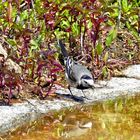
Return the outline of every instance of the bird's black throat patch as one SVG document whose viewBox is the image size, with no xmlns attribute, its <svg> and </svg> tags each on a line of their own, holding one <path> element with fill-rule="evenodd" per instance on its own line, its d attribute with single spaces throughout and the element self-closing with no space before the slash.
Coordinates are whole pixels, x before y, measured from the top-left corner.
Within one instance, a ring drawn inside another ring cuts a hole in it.
<svg viewBox="0 0 140 140">
<path fill-rule="evenodd" d="M 80 89 L 82 90 L 83 89 L 88 89 L 90 87 L 86 87 L 82 85 L 79 85 L 75 88 Z"/>
</svg>

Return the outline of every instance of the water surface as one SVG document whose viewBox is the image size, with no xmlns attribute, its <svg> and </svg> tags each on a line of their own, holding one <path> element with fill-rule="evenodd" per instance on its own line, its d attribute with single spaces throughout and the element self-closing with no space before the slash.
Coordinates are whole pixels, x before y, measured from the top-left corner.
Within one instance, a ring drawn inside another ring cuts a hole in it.
<svg viewBox="0 0 140 140">
<path fill-rule="evenodd" d="M 140 96 L 137 96 L 133 97 L 121 97 L 118 99 L 111 101 L 112 100 L 101 103 L 99 102 L 92 105 L 86 106 L 81 105 L 76 107 L 65 110 L 61 110 L 60 112 L 56 112 L 50 113 L 45 117 L 37 121 L 36 121 L 29 125 L 20 129 L 6 137 L 3 137 L 4 140 L 140 140 Z"/>
</svg>

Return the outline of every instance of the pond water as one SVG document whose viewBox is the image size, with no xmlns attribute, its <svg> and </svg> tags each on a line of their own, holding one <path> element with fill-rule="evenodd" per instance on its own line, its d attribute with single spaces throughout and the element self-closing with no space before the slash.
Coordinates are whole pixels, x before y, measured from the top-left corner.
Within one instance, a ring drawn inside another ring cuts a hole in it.
<svg viewBox="0 0 140 140">
<path fill-rule="evenodd" d="M 99 102 L 92 105 L 86 106 L 82 105 L 72 108 L 65 110 L 61 110 L 60 112 L 56 112 L 50 113 L 45 117 L 39 120 L 34 122 L 28 126 L 24 127 L 21 129 L 5 137 L 3 137 L 3 140 L 140 140 L 140 96 L 136 96 L 134 97 L 128 97 L 126 98 L 122 97 L 118 99 L 111 101 L 112 100 L 101 103 Z"/>
</svg>

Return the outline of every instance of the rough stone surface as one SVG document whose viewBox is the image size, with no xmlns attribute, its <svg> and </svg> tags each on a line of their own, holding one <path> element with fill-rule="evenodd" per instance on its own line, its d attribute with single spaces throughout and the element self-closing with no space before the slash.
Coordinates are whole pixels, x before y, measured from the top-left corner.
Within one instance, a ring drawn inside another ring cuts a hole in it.
<svg viewBox="0 0 140 140">
<path fill-rule="evenodd" d="M 133 65 L 131 66 L 130 66 L 126 69 L 121 72 L 123 72 L 123 76 L 124 75 L 127 77 L 135 78 L 140 79 L 140 65 Z"/>
<path fill-rule="evenodd" d="M 58 111 L 63 108 L 67 108 L 78 104 L 87 103 L 91 104 L 95 102 L 96 101 L 100 101 L 104 100 L 113 99 L 119 96 L 128 95 L 135 95 L 140 93 L 140 79 L 132 78 L 128 78 L 124 77 L 120 78 L 119 77 L 115 77 L 108 81 L 102 81 L 101 84 L 104 85 L 102 88 L 96 88 L 93 90 L 91 89 L 82 91 L 76 89 L 72 89 L 72 93 L 76 96 L 73 99 L 70 95 L 69 91 L 65 89 L 58 89 L 56 93 L 64 97 L 64 100 L 58 100 L 54 99 L 53 101 L 46 100 L 48 101 L 33 100 L 29 100 L 24 103 L 19 103 L 15 104 L 12 106 L 0 106 L 0 135 L 6 134 L 7 132 L 12 131 L 19 127 L 36 119 L 47 114 L 48 112 L 53 111 Z M 87 98 L 83 98 L 84 94 L 85 94 Z M 106 87 L 104 84 L 102 83 L 106 83 Z"/>
<path fill-rule="evenodd" d="M 0 45 L 0 54 L 3 54 L 6 59 L 7 57 L 7 53 L 5 49 L 3 48 L 1 44 Z"/>
<path fill-rule="evenodd" d="M 10 59 L 6 59 L 8 60 L 5 62 L 5 64 L 7 67 L 7 69 L 11 71 L 14 70 L 15 73 L 17 73 L 21 74 L 22 72 L 22 70 L 20 66 L 16 63 Z"/>
<path fill-rule="evenodd" d="M 0 135 L 6 134 L 7 132 L 16 130 L 17 128 L 30 122 L 33 121 L 38 118 L 51 111 L 56 111 L 66 107 L 69 107 L 75 104 L 71 103 L 73 102 L 59 100 L 49 101 L 30 100 L 29 100 L 28 101 L 28 102 L 23 103 L 19 103 L 15 104 L 12 106 L 0 106 Z"/>
<path fill-rule="evenodd" d="M 22 74 L 21 73 L 22 71 L 20 66 L 16 63 L 10 59 L 7 59 L 7 57 L 8 55 L 6 51 L 2 46 L 0 43 L 0 54 L 4 55 L 4 58 L 8 60 L 6 60 L 5 64 L 7 69 L 11 71 L 14 70 L 15 72 L 16 73 Z"/>
<path fill-rule="evenodd" d="M 132 95 L 136 93 L 140 93 L 140 80 L 132 78 L 119 78 L 115 77 L 110 80 L 111 81 L 106 81 L 106 86 L 105 86 L 101 88 L 95 88 L 94 90 L 90 89 L 82 91 L 81 90 L 73 89 L 72 90 L 73 95 L 74 95 L 80 100 L 84 99 L 83 100 L 84 103 L 90 103 L 96 101 L 102 100 L 113 99 L 118 96 L 128 95 Z M 56 92 L 64 96 L 70 94 L 70 92 L 69 91 L 65 89 L 61 89 Z M 83 91 L 86 96 L 88 99 L 81 97 L 84 97 L 83 93 Z"/>
</svg>

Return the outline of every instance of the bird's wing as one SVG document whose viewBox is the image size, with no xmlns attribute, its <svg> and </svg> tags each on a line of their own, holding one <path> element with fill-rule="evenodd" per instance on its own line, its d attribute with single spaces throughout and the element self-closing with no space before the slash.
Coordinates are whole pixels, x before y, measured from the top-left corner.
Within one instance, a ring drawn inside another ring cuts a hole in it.
<svg viewBox="0 0 140 140">
<path fill-rule="evenodd" d="M 68 72 L 68 75 L 69 79 L 75 82 L 76 82 L 75 73 L 73 70 L 73 68 L 72 66 Z"/>
<path fill-rule="evenodd" d="M 90 71 L 84 66 L 76 62 L 78 64 L 74 65 L 73 65 L 72 69 L 72 73 L 73 77 L 75 77 L 76 80 L 79 81 L 83 75 L 89 75 L 87 76 L 92 77 L 92 75 Z"/>
</svg>

